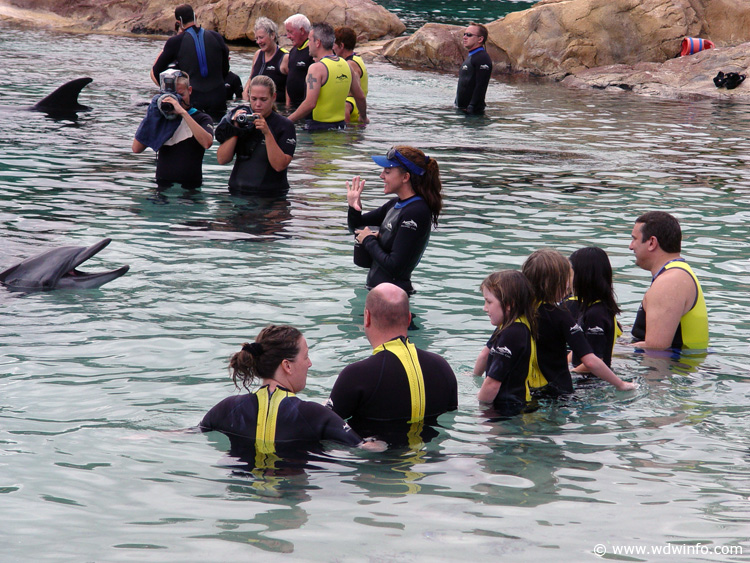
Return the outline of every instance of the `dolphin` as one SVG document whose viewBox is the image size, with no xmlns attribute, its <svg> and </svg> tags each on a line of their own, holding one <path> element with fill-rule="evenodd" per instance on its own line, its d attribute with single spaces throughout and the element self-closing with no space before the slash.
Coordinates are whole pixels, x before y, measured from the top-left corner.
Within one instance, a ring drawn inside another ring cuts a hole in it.
<svg viewBox="0 0 750 563">
<path fill-rule="evenodd" d="M 73 113 L 79 111 L 87 111 L 91 109 L 90 107 L 83 105 L 78 102 L 78 96 L 83 88 L 94 80 L 89 77 L 85 77 L 75 79 L 64 84 L 40 101 L 27 109 L 49 113 Z"/>
<path fill-rule="evenodd" d="M 89 247 L 81 247 L 69 246 L 51 249 L 43 253 L 25 260 L 0 273 L 0 282 L 12 291 L 43 291 L 57 289 L 79 289 L 96 288 L 125 274 L 129 269 L 128 264 L 115 270 L 97 273 L 89 273 L 78 270 L 77 267 L 103 249 L 112 241 L 108 237 Z"/>
</svg>

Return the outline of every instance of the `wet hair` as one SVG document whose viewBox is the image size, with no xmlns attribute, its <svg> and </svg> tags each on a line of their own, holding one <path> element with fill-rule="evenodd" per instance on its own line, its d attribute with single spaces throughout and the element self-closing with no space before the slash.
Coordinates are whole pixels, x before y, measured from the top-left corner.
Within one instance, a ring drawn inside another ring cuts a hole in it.
<svg viewBox="0 0 750 563">
<path fill-rule="evenodd" d="M 399 168 L 404 172 L 410 172 L 410 179 L 411 185 L 417 195 L 423 198 L 431 212 L 433 225 L 437 228 L 438 222 L 438 218 L 442 209 L 442 186 L 439 174 L 439 167 L 437 162 L 434 158 L 428 157 L 419 149 L 409 146 L 400 145 L 394 147 L 400 154 L 416 165 L 425 170 L 425 174 L 421 176 L 412 173 L 403 167 Z"/>
<path fill-rule="evenodd" d="M 193 8 L 187 4 L 183 4 L 178 6 L 175 10 L 175 20 L 179 20 L 183 27 L 187 24 L 193 22 L 195 18 Z"/>
<path fill-rule="evenodd" d="M 485 46 L 488 38 L 488 31 L 486 26 L 474 22 L 470 22 L 467 27 L 473 26 L 479 28 L 479 36 L 483 38 L 482 46 Z"/>
<path fill-rule="evenodd" d="M 497 331 L 501 331 L 523 316 L 529 323 L 532 335 L 536 335 L 536 317 L 534 307 L 534 291 L 529 281 L 522 272 L 513 270 L 503 270 L 491 274 L 484 279 L 480 285 L 480 290 L 487 290 L 497 298 L 503 310 L 508 312 L 504 317 L 502 325 L 497 327 Z"/>
<path fill-rule="evenodd" d="M 315 39 L 320 41 L 324 50 L 331 50 L 333 47 L 335 39 L 335 33 L 331 25 L 324 22 L 312 24 L 311 32 L 314 34 Z"/>
<path fill-rule="evenodd" d="M 305 30 L 307 32 L 309 32 L 311 28 L 311 24 L 308 18 L 302 14 L 297 13 L 287 18 L 284 22 L 285 25 L 291 25 L 297 28 Z"/>
<path fill-rule="evenodd" d="M 531 254 L 522 265 L 522 271 L 531 284 L 536 300 L 539 304 L 545 303 L 557 304 L 564 298 L 567 291 L 570 275 L 571 265 L 567 258 L 560 253 L 551 249 L 539 249 Z"/>
<path fill-rule="evenodd" d="M 621 312 L 617 304 L 613 284 L 613 277 L 612 268 L 606 252 L 599 247 L 586 247 L 577 250 L 571 254 L 569 259 L 574 271 L 573 286 L 573 292 L 580 304 L 581 312 L 584 312 L 596 302 L 601 301 L 612 316 Z"/>
<path fill-rule="evenodd" d="M 357 36 L 355 31 L 350 27 L 338 27 L 335 31 L 335 43 L 342 45 L 347 51 L 352 50 L 355 48 L 357 40 Z"/>
<path fill-rule="evenodd" d="M 273 35 L 273 38 L 276 40 L 278 36 L 278 28 L 276 24 L 271 20 L 267 17 L 261 16 L 256 21 L 254 25 L 254 31 L 263 30 L 269 35 Z"/>
<path fill-rule="evenodd" d="M 400 292 L 396 299 L 390 299 L 385 296 L 375 288 L 368 293 L 365 304 L 365 308 L 370 312 L 372 322 L 378 329 L 401 328 L 406 329 L 410 324 L 411 319 L 410 315 L 408 294 L 404 291 Z"/>
<path fill-rule="evenodd" d="M 277 369 L 284 359 L 293 360 L 299 353 L 302 334 L 298 329 L 287 325 L 269 325 L 260 332 L 253 343 L 244 343 L 241 350 L 233 355 L 229 361 L 229 367 L 234 385 L 239 389 L 243 387 L 247 390 L 257 380 L 272 379 Z"/>
<path fill-rule="evenodd" d="M 182 71 L 182 75 L 177 77 L 175 81 L 175 84 L 183 84 L 187 87 L 189 88 L 190 86 L 190 79 L 188 73 Z"/>
<path fill-rule="evenodd" d="M 641 242 L 645 242 L 652 236 L 656 237 L 660 247 L 664 252 L 671 253 L 679 253 L 681 250 L 681 244 L 682 236 L 679 221 L 673 216 L 668 213 L 660 211 L 652 211 L 644 214 L 636 219 L 636 224 L 642 224 L 641 230 L 642 236 Z"/>
</svg>

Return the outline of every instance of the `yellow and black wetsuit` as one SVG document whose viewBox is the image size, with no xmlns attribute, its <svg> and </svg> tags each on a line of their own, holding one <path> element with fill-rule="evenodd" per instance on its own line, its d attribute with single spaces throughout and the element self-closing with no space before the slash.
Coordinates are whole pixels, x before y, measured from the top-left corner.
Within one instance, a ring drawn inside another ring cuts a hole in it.
<svg viewBox="0 0 750 563">
<path fill-rule="evenodd" d="M 696 298 L 691 309 L 681 318 L 670 348 L 680 349 L 684 348 L 697 349 L 707 349 L 709 339 L 707 310 L 703 293 L 699 281 L 690 267 L 683 259 L 679 258 L 666 263 L 652 279 L 652 283 L 660 275 L 667 270 L 675 268 L 683 270 L 691 276 L 696 288 Z M 645 340 L 647 332 L 646 321 L 646 313 L 641 302 L 631 333 L 637 342 Z"/>
<path fill-rule="evenodd" d="M 327 405 L 342 418 L 356 417 L 373 421 L 395 421 L 412 422 L 436 417 L 443 413 L 457 408 L 457 381 L 453 371 L 445 360 L 436 354 L 417 349 L 406 337 L 398 337 L 377 347 L 369 358 L 347 366 L 339 375 L 334 385 Z"/>
<path fill-rule="evenodd" d="M 304 101 L 306 94 L 306 79 L 309 66 L 313 64 L 314 60 L 309 53 L 309 43 L 307 39 L 301 47 L 291 47 L 289 52 L 288 63 L 288 73 L 286 81 L 286 89 L 289 96 L 288 102 L 294 107 L 298 106 Z"/>
<path fill-rule="evenodd" d="M 272 393 L 266 384 L 254 393 L 228 397 L 213 407 L 205 416 L 199 426 L 204 431 L 218 430 L 229 436 L 255 440 L 256 449 L 264 453 L 272 453 L 278 443 L 317 443 L 323 440 L 331 440 L 352 446 L 360 444 L 362 440 L 337 414 L 317 403 L 300 400 L 295 394 L 279 385 Z"/>
<path fill-rule="evenodd" d="M 362 58 L 359 55 L 353 54 L 345 60 L 352 60 L 357 63 L 361 70 L 360 77 L 360 85 L 366 98 L 369 90 L 369 77 L 367 69 Z M 345 101 L 352 105 L 350 116 L 350 122 L 359 122 L 359 111 L 356 104 L 356 101 L 353 96 L 348 96 Z"/>
<path fill-rule="evenodd" d="M 603 302 L 597 301 L 590 306 L 582 314 L 579 298 L 570 296 L 563 304 L 582 328 L 594 354 L 603 360 L 607 366 L 611 366 L 611 359 L 616 338 L 622 334 L 622 329 L 617 321 L 616 316 L 609 311 Z M 573 353 L 572 364 L 576 366 L 581 364 L 580 357 Z"/>
<path fill-rule="evenodd" d="M 317 101 L 311 115 L 312 119 L 306 126 L 310 129 L 318 129 L 342 127 L 345 123 L 345 100 L 350 90 L 352 78 L 350 67 L 342 57 L 326 56 L 319 61 L 327 67 L 327 78 L 321 87 Z"/>
</svg>

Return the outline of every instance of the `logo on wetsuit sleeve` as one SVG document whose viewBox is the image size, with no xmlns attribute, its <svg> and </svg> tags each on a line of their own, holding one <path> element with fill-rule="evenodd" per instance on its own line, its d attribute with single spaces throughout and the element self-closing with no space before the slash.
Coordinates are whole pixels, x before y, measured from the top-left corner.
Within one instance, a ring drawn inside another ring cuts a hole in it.
<svg viewBox="0 0 750 563">
<path fill-rule="evenodd" d="M 577 323 L 571 327 L 570 328 L 570 333 L 573 334 L 579 333 L 583 333 L 583 330 L 581 326 Z"/>
<path fill-rule="evenodd" d="M 462 66 L 462 70 L 468 70 L 469 66 L 465 64 Z"/>
<path fill-rule="evenodd" d="M 507 347 L 494 347 L 490 348 L 490 354 L 493 355 L 498 355 L 510 358 L 512 357 L 512 353 L 510 349 Z"/>
<path fill-rule="evenodd" d="M 400 226 L 404 228 L 409 228 L 407 229 L 415 230 L 418 228 L 418 224 L 413 220 L 407 220 L 403 222 L 402 222 Z"/>
<path fill-rule="evenodd" d="M 286 141 L 286 143 L 292 145 L 296 146 L 296 139 L 290 138 L 289 137 Z"/>
<path fill-rule="evenodd" d="M 481 64 L 479 68 L 481 70 L 486 70 L 490 68 L 489 65 L 483 64 Z"/>
<path fill-rule="evenodd" d="M 604 329 L 600 327 L 596 326 L 595 327 L 591 327 L 587 329 L 586 334 L 595 335 L 604 335 L 605 333 Z"/>
</svg>

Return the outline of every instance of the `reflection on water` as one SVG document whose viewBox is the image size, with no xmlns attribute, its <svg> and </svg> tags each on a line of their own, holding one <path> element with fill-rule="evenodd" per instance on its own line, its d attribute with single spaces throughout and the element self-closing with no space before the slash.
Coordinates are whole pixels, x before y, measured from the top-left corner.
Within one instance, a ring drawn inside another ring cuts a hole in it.
<svg viewBox="0 0 750 563">
<path fill-rule="evenodd" d="M 675 102 L 598 92 L 573 92 L 542 80 L 510 78 L 491 82 L 485 119 L 469 119 L 454 112 L 455 77 L 371 64 L 371 125 L 364 130 L 312 135 L 301 131 L 287 198 L 270 201 L 233 197 L 226 188 L 231 167 L 217 165 L 215 144 L 204 160 L 205 185 L 198 191 L 156 189 L 153 156 L 130 154 L 130 141 L 153 90 L 147 71 L 163 42 L 146 38 L 91 37 L 2 27 L 0 107 L 28 106 L 82 71 L 95 79 L 81 94 L 81 102 L 93 108 L 74 121 L 55 121 L 38 112 L 1 110 L 5 127 L 0 132 L 0 270 L 44 248 L 113 238 L 106 254 L 92 260 L 92 270 L 131 264 L 130 273 L 96 290 L 15 296 L 2 289 L 0 333 L 0 483 L 6 526 L 5 559 L 22 561 L 50 556 L 73 560 L 205 560 L 290 552 L 308 560 L 489 560 L 501 555 L 534 560 L 590 554 L 596 544 L 744 546 L 747 559 L 747 366 L 750 361 L 750 248 L 747 225 L 750 204 L 748 107 L 708 102 Z M 432 435 L 408 436 L 382 455 L 333 447 L 269 468 L 250 467 L 223 436 L 165 432 L 194 426 L 232 387 L 224 367 L 232 351 L 269 322 L 296 324 L 310 343 L 313 365 L 304 398 L 324 402 L 341 368 L 372 353 L 361 329 L 365 272 L 353 265 L 344 183 L 356 173 L 367 179 L 363 205 L 370 209 L 384 201 L 379 171 L 369 158 L 400 142 L 419 146 L 439 162 L 445 194 L 445 210 L 413 279 L 418 291 L 411 302 L 420 328 L 410 336 L 416 345 L 444 355 L 459 375 L 459 411 L 442 416 Z M 685 254 L 702 282 L 711 321 L 711 353 L 703 357 L 662 358 L 616 345 L 614 371 L 640 384 L 637 393 L 622 394 L 598 382 L 580 380 L 576 396 L 502 421 L 476 404 L 477 378 L 466 376 L 491 331 L 477 286 L 495 268 L 517 268 L 534 248 L 552 246 L 567 254 L 582 246 L 601 245 L 611 257 L 624 325 L 630 324 L 651 276 L 635 266 L 627 247 L 634 217 L 652 208 L 675 212 L 683 220 Z M 244 80 L 250 71 L 251 52 L 232 52 L 232 64 Z"/>
</svg>

